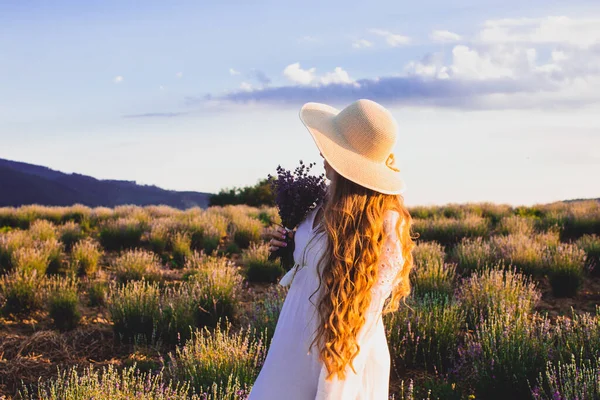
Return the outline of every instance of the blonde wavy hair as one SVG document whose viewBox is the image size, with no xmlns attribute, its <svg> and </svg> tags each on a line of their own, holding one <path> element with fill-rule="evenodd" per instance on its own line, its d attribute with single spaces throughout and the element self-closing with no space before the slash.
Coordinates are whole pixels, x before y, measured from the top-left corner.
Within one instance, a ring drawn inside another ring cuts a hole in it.
<svg viewBox="0 0 600 400">
<path fill-rule="evenodd" d="M 378 264 L 385 238 L 383 221 L 385 212 L 392 210 L 398 211 L 400 216 L 395 227 L 397 236 L 401 239 L 402 247 L 403 265 L 394 281 L 398 283 L 393 287 L 391 295 L 387 300 L 383 310 L 383 315 L 395 311 L 399 308 L 399 303 L 411 293 L 409 275 L 413 266 L 412 249 L 416 246 L 411 233 L 412 220 L 401 195 L 389 195 L 374 191 L 350 181 L 334 171 L 334 176 L 328 188 L 327 194 L 323 202 L 323 218 L 311 241 L 320 233 L 326 233 L 329 239 L 325 250 L 318 263 L 323 266 L 319 275 L 319 287 L 310 297 L 312 303 L 312 297 L 324 286 L 323 294 L 316 306 L 319 316 L 318 328 L 310 347 L 318 343 L 320 358 L 328 369 L 328 380 L 337 374 L 340 379 L 345 379 L 345 369 L 348 364 L 356 374 L 352 362 L 360 350 L 356 335 L 365 322 L 365 313 L 371 301 L 371 289 L 378 278 Z"/>
</svg>

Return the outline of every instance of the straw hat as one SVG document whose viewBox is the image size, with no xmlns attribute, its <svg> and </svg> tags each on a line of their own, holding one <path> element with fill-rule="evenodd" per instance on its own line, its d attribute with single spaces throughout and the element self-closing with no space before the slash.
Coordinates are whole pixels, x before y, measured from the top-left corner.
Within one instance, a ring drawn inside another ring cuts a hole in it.
<svg viewBox="0 0 600 400">
<path fill-rule="evenodd" d="M 379 104 L 373 101 L 365 99 L 360 99 L 340 111 L 325 104 L 310 102 L 303 105 L 300 111 L 300 118 L 310 133 L 323 156 L 335 171 L 346 178 L 369 189 L 386 194 L 400 194 L 404 192 L 406 185 L 395 162 L 395 156 L 392 150 L 397 142 L 397 123 L 389 111 Z"/>
</svg>

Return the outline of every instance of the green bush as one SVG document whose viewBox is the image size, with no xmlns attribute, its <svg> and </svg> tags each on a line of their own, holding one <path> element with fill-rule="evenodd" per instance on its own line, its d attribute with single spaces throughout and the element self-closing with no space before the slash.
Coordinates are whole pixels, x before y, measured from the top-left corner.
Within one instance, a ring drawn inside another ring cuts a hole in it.
<svg viewBox="0 0 600 400">
<path fill-rule="evenodd" d="M 139 280 L 144 279 L 148 281 L 158 281 L 162 278 L 160 261 L 157 255 L 149 251 L 141 249 L 132 249 L 124 252 L 117 257 L 113 262 L 113 267 L 115 271 L 118 282 L 123 283 L 133 280 Z"/>
<path fill-rule="evenodd" d="M 244 274 L 246 279 L 250 282 L 257 282 L 276 283 L 280 277 L 282 277 L 285 271 L 281 266 L 279 261 L 275 260 L 269 260 L 269 245 L 252 242 L 248 248 L 242 251 L 242 263 L 245 267 Z"/>
<path fill-rule="evenodd" d="M 171 264 L 174 268 L 183 268 L 185 264 L 187 259 L 192 255 L 191 243 L 191 239 L 188 233 L 181 232 L 175 232 L 170 236 L 169 245 L 170 249 L 172 253 Z"/>
<path fill-rule="evenodd" d="M 3 315 L 13 314 L 20 315 L 24 315 L 34 310 L 41 308 L 42 302 L 40 292 L 43 282 L 43 277 L 38 274 L 37 270 L 29 271 L 15 270 L 0 277 L 0 304 Z"/>
<path fill-rule="evenodd" d="M 499 314 L 488 312 L 489 318 L 478 324 L 474 332 L 467 332 L 464 345 L 459 348 L 459 360 L 451 371 L 451 378 L 459 380 L 464 387 L 472 387 L 475 391 L 475 398 L 483 398 L 492 400 L 501 399 L 521 399 L 530 398 L 529 382 L 534 382 L 539 372 L 544 369 L 548 355 L 551 354 L 553 345 L 552 340 L 551 324 L 546 317 L 541 317 L 537 314 L 521 313 L 513 316 L 509 313 Z"/>
<path fill-rule="evenodd" d="M 151 344 L 156 343 L 158 339 L 156 335 L 159 326 L 161 313 L 160 302 L 161 293 L 159 287 L 154 283 L 147 282 L 142 280 L 129 282 L 121 286 L 111 288 L 108 293 L 107 304 L 108 311 L 114 324 L 113 329 L 117 338 L 122 342 L 127 343 L 134 343 Z"/>
<path fill-rule="evenodd" d="M 544 252 L 548 247 L 543 236 L 537 237 L 533 237 L 522 234 L 511 234 L 504 236 L 495 236 L 490 239 L 491 248 L 496 262 L 499 262 L 516 267 L 519 272 L 536 277 L 540 277 L 545 274 L 543 256 Z"/>
<path fill-rule="evenodd" d="M 487 237 L 489 234 L 489 220 L 475 215 L 469 215 L 461 219 L 442 217 L 436 217 L 432 219 L 421 220 L 417 219 L 413 220 L 414 231 L 418 233 L 421 240 L 426 241 L 435 241 L 444 246 L 452 246 L 459 242 L 465 237 Z"/>
<path fill-rule="evenodd" d="M 434 293 L 451 297 L 453 292 L 453 281 L 455 277 L 455 266 L 450 264 L 445 264 L 444 261 L 445 252 L 443 247 L 435 242 L 422 242 L 417 244 L 413 251 L 413 255 L 415 266 L 411 281 L 414 295 L 417 297 L 422 297 L 427 294 Z"/>
<path fill-rule="evenodd" d="M 236 321 L 238 316 L 237 309 L 239 305 L 240 293 L 242 285 L 243 279 L 234 263 L 229 259 L 222 257 L 218 257 L 201 253 L 194 252 L 193 256 L 188 260 L 184 277 L 191 282 L 197 282 L 202 288 L 203 293 L 200 304 L 200 326 L 208 325 L 214 327 L 219 319 L 227 318 L 231 321 Z"/>
<path fill-rule="evenodd" d="M 465 324 L 465 315 L 459 304 L 453 302 L 445 296 L 437 294 L 429 294 L 420 299 L 411 298 L 410 304 L 414 309 L 403 307 L 397 312 L 385 315 L 384 320 L 391 352 L 396 369 L 400 366 L 406 368 L 423 367 L 430 371 L 444 372 L 450 367 L 456 358 L 460 334 Z"/>
<path fill-rule="evenodd" d="M 468 325 L 472 330 L 481 321 L 489 317 L 488 312 L 496 314 L 516 315 L 533 311 L 536 304 L 541 298 L 541 294 L 537 288 L 537 284 L 525 276 L 517 272 L 515 267 L 511 270 L 506 270 L 504 264 L 498 264 L 473 274 L 462 281 L 457 290 L 457 297 L 465 313 Z"/>
<path fill-rule="evenodd" d="M 98 262 L 103 253 L 102 249 L 99 247 L 98 243 L 89 238 L 77 242 L 73 247 L 71 255 L 71 268 L 77 275 L 84 276 L 91 276 L 95 275 L 98 269 Z"/>
<path fill-rule="evenodd" d="M 99 238 L 103 248 L 108 251 L 120 251 L 126 249 L 130 249 L 141 246 L 141 240 L 145 230 L 144 223 L 134 218 L 118 218 L 120 219 L 107 221 L 100 226 L 99 234 Z"/>
<path fill-rule="evenodd" d="M 464 238 L 454 247 L 450 253 L 450 259 L 456 262 L 460 271 L 466 275 L 468 275 L 475 271 L 480 271 L 484 269 L 486 265 L 492 262 L 495 257 L 494 251 L 489 241 L 485 241 L 480 237 L 475 238 Z"/>
<path fill-rule="evenodd" d="M 577 245 L 586 252 L 586 270 L 591 272 L 591 276 L 600 276 L 600 236 L 596 235 L 584 235 L 576 241 Z"/>
<path fill-rule="evenodd" d="M 10 271 L 14 269 L 13 256 L 16 250 L 26 247 L 31 247 L 33 241 L 29 235 L 28 232 L 20 230 L 15 230 L 0 234 L 0 273 Z"/>
<path fill-rule="evenodd" d="M 59 227 L 60 241 L 64 244 L 66 251 L 70 252 L 75 244 L 76 243 L 85 238 L 85 234 L 78 223 L 72 221 L 68 221 L 63 225 Z"/>
<path fill-rule="evenodd" d="M 265 340 L 263 335 L 258 333 L 249 326 L 233 333 L 231 324 L 227 320 L 223 323 L 219 323 L 213 332 L 206 327 L 195 331 L 190 339 L 173 353 L 169 353 L 167 368 L 169 376 L 176 381 L 188 382 L 201 393 L 204 387 L 210 386 L 214 382 L 222 382 L 230 377 L 234 378 L 243 385 L 251 385 L 257 377 L 266 356 Z M 224 324 L 224 329 L 219 328 Z"/>
<path fill-rule="evenodd" d="M 259 299 L 253 302 L 253 307 L 249 315 L 249 319 L 248 323 L 252 326 L 255 327 L 258 332 L 265 332 L 266 342 L 267 346 L 269 345 L 274 333 L 284 301 L 288 291 L 288 288 L 280 285 L 272 285 L 267 288 L 264 294 L 261 295 Z"/>
<path fill-rule="evenodd" d="M 94 281 L 90 283 L 88 291 L 88 304 L 93 307 L 106 305 L 106 302 L 108 283 L 105 281 Z"/>
<path fill-rule="evenodd" d="M 569 363 L 562 363 L 558 361 L 555 366 L 552 361 L 548 360 L 544 372 L 540 372 L 536 381 L 536 386 L 531 390 L 531 394 L 535 400 L 574 399 L 600 399 L 600 357 L 592 359 L 585 359 L 578 362 L 573 354 Z"/>
<path fill-rule="evenodd" d="M 562 244 L 558 248 L 546 251 L 544 255 L 544 262 L 546 265 L 548 275 L 552 289 L 552 292 L 555 297 L 571 297 L 575 296 L 582 286 L 585 275 L 584 267 L 586 255 L 584 250 L 573 244 Z"/>
<path fill-rule="evenodd" d="M 76 327 L 81 318 L 81 314 L 79 308 L 78 283 L 76 279 L 66 278 L 68 279 L 55 277 L 48 282 L 49 286 L 47 296 L 47 305 L 49 314 L 53 321 L 56 328 L 63 331 L 72 329 Z"/>
<path fill-rule="evenodd" d="M 217 397 L 203 397 L 191 393 L 189 385 L 185 382 L 175 385 L 166 380 L 161 372 L 157 373 L 147 372 L 148 373 L 139 372 L 137 365 L 120 369 L 109 363 L 106 367 L 98 368 L 92 365 L 86 366 L 83 372 L 79 372 L 77 367 L 72 367 L 68 369 L 62 369 L 58 366 L 58 374 L 56 378 L 44 381 L 40 378 L 37 385 L 37 390 L 23 385 L 19 391 L 19 398 L 30 400 L 78 400 L 101 399 L 171 400 L 197 400 L 206 399 L 217 400 Z"/>
<path fill-rule="evenodd" d="M 595 316 L 587 312 L 576 312 L 572 305 L 570 308 L 570 315 L 558 315 L 553 326 L 553 334 L 556 351 L 552 358 L 566 363 L 570 362 L 574 354 L 578 363 L 585 359 L 594 359 L 600 356 L 600 305 L 595 304 Z"/>
</svg>

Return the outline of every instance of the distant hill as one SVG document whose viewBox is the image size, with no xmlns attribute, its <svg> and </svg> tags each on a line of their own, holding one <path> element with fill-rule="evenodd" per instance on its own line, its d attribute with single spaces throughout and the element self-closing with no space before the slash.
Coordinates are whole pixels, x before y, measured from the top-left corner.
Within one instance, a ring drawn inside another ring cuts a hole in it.
<svg viewBox="0 0 600 400">
<path fill-rule="evenodd" d="M 153 185 L 139 185 L 134 181 L 108 180 L 99 180 L 92 177 L 75 173 L 68 174 L 40 166 L 10 160 L 0 159 L 0 206 L 18 206 L 30 204 L 68 206 L 78 203 L 92 207 L 101 206 L 112 207 L 125 204 L 133 204 L 142 206 L 163 204 L 181 209 L 197 206 L 203 208 L 207 208 L 209 204 L 209 199 L 212 193 L 196 192 L 184 192 L 165 190 Z"/>
</svg>

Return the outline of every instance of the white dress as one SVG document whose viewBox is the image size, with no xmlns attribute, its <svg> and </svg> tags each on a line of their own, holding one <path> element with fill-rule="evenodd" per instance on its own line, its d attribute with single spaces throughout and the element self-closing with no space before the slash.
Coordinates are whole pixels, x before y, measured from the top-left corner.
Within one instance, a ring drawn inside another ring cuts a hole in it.
<svg viewBox="0 0 600 400">
<path fill-rule="evenodd" d="M 391 292 L 393 280 L 403 263 L 401 244 L 394 231 L 395 224 L 399 217 L 397 212 L 390 211 L 386 214 L 384 225 L 386 236 L 380 259 L 379 279 L 372 289 L 372 301 L 366 316 L 366 320 L 357 337 L 361 350 L 353 362 L 356 373 L 347 365 L 345 379 L 341 380 L 336 376 L 330 381 L 326 381 L 327 369 L 320 359 L 316 346 L 309 350 L 309 346 L 314 336 L 318 321 L 316 307 L 323 288 L 309 300 L 310 295 L 318 288 L 317 262 L 324 251 L 327 239 L 326 233 L 317 234 L 312 226 L 319 206 L 312 211 L 299 226 L 294 237 L 295 242 L 294 257 L 296 264 L 279 282 L 283 285 L 291 284 L 283 305 L 265 361 L 249 395 L 248 400 L 389 400 L 390 355 L 381 314 L 384 302 Z M 314 236 L 313 240 L 302 256 L 309 239 Z"/>
</svg>

